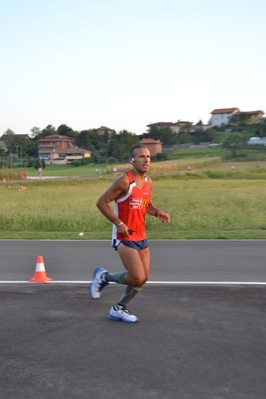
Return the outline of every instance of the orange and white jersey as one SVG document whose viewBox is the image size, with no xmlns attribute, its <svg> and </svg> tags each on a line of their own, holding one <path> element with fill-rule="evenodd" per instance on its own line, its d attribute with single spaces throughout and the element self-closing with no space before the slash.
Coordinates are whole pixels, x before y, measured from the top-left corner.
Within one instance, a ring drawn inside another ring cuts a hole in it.
<svg viewBox="0 0 266 399">
<path fill-rule="evenodd" d="M 141 189 L 137 187 L 134 176 L 130 170 L 126 172 L 129 178 L 129 187 L 128 191 L 126 195 L 118 199 L 114 203 L 114 212 L 119 218 L 123 223 L 125 223 L 132 232 L 132 234 L 128 236 L 122 236 L 117 233 L 117 229 L 115 225 L 113 225 L 112 240 L 112 244 L 114 248 L 119 244 L 120 240 L 135 241 L 140 241 L 145 239 L 146 235 L 145 226 L 146 226 L 145 217 L 151 198 L 150 185 L 146 176 L 144 180 L 144 185 Z"/>
</svg>

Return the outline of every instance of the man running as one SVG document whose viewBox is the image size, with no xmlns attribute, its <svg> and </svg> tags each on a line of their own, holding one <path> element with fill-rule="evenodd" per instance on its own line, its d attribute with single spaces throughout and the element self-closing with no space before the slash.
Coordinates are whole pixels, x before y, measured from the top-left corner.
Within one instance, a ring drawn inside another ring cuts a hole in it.
<svg viewBox="0 0 266 399">
<path fill-rule="evenodd" d="M 116 305 L 112 306 L 109 313 L 110 319 L 131 323 L 138 321 L 138 318 L 129 311 L 126 306 L 142 288 L 149 277 L 150 261 L 150 253 L 145 228 L 145 217 L 146 213 L 152 216 L 159 218 L 161 222 L 166 223 L 170 222 L 170 216 L 166 213 L 156 207 L 152 202 L 152 181 L 147 175 L 150 165 L 150 153 L 147 147 L 142 144 L 138 144 L 131 147 L 130 152 L 130 162 L 133 168 L 121 176 L 101 195 L 96 204 L 99 209 L 106 218 L 113 224 L 112 239 L 112 245 L 118 252 L 126 271 L 113 273 L 109 273 L 106 269 L 99 267 L 95 269 L 92 282 L 89 287 L 89 293 L 93 299 L 99 299 L 101 295 L 101 290 L 111 282 L 126 285 L 125 292 L 119 300 Z M 114 200 L 114 211 L 109 204 Z"/>
</svg>

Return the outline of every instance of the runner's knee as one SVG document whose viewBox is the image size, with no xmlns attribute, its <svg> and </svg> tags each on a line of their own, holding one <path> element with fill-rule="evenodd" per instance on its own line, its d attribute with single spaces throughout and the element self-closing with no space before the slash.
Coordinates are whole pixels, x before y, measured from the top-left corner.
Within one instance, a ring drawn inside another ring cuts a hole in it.
<svg viewBox="0 0 266 399">
<path fill-rule="evenodd" d="M 130 283 L 130 285 L 137 286 L 141 286 L 145 284 L 147 280 L 146 276 L 145 275 L 139 276 L 129 276 L 131 275 L 128 276 Z"/>
</svg>

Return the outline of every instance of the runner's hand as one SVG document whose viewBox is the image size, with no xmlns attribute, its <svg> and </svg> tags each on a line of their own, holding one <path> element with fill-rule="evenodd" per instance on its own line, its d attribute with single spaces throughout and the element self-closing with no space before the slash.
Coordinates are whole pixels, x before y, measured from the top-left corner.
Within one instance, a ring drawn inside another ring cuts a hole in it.
<svg viewBox="0 0 266 399">
<path fill-rule="evenodd" d="M 169 223 L 170 221 L 170 216 L 166 213 L 159 210 L 158 209 L 158 213 L 157 216 L 162 223 Z"/>
</svg>

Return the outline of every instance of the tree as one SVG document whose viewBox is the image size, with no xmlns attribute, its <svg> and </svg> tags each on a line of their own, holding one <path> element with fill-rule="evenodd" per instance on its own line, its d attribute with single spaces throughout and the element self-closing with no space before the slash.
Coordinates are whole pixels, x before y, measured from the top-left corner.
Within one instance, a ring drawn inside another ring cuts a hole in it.
<svg viewBox="0 0 266 399">
<path fill-rule="evenodd" d="M 61 125 L 57 128 L 57 132 L 59 135 L 63 135 L 69 137 L 75 138 L 76 134 L 73 130 L 73 129 L 66 125 L 67 124 L 63 124 Z"/>
<path fill-rule="evenodd" d="M 202 141 L 214 143 L 216 140 L 218 136 L 218 134 L 216 130 L 212 128 L 208 129 L 204 132 L 204 138 L 206 138 Z"/>
<path fill-rule="evenodd" d="M 196 124 L 196 126 L 202 126 L 203 124 L 202 120 L 200 119 Z"/>
<path fill-rule="evenodd" d="M 43 170 L 45 169 L 46 165 L 43 157 L 41 161 L 41 166 Z"/>
<path fill-rule="evenodd" d="M 35 126 L 30 130 L 31 132 L 31 137 L 33 137 L 33 138 L 40 135 L 41 133 L 41 131 L 39 127 L 35 127 Z"/>
<path fill-rule="evenodd" d="M 9 152 L 11 148 L 16 146 L 16 139 L 15 134 L 12 130 L 8 128 L 4 134 L 3 133 L 2 139 L 4 140 L 6 148 L 7 148 Z"/>
<path fill-rule="evenodd" d="M 56 134 L 56 130 L 54 126 L 50 125 L 47 125 L 46 128 L 45 128 L 42 130 L 40 135 L 35 137 L 37 139 L 43 138 L 49 135 L 51 135 Z"/>
<path fill-rule="evenodd" d="M 234 114 L 231 116 L 229 121 L 231 125 L 239 127 L 238 131 L 239 130 L 243 131 L 246 126 L 248 123 L 250 117 L 249 114 L 248 114 L 244 112 L 240 112 L 236 114 Z"/>
<path fill-rule="evenodd" d="M 192 136 L 193 132 L 191 133 L 192 128 L 191 130 L 192 123 L 190 123 L 188 122 L 180 127 L 179 133 L 176 140 L 178 144 L 180 144 L 191 143 L 193 140 Z M 201 127 L 198 128 L 201 129 Z"/>
<path fill-rule="evenodd" d="M 56 130 L 54 126 L 50 125 L 47 125 L 46 128 L 45 128 L 41 130 L 39 128 L 35 127 L 34 126 L 31 130 L 32 134 L 32 141 L 33 139 L 36 143 L 39 139 L 41 139 L 49 135 L 51 135 L 56 134 Z"/>
<path fill-rule="evenodd" d="M 38 143 L 33 139 L 28 139 L 30 140 L 26 140 L 22 146 L 21 151 L 23 156 L 24 153 L 25 154 L 30 157 L 37 157 L 38 155 Z"/>
<path fill-rule="evenodd" d="M 105 147 L 106 146 L 105 137 L 101 135 L 99 135 L 97 131 L 93 130 L 83 130 L 77 134 L 75 141 L 78 147 L 92 151 L 99 150 L 104 146 Z"/>
<path fill-rule="evenodd" d="M 178 144 L 186 144 L 190 142 L 190 136 L 188 132 L 181 132 L 178 136 L 177 140 Z"/>
<path fill-rule="evenodd" d="M 125 130 L 119 132 L 119 134 L 113 134 L 113 135 L 109 142 L 107 146 L 107 150 L 106 152 L 108 157 L 113 157 L 120 160 L 127 161 L 130 148 L 133 145 L 139 143 L 139 137 Z"/>
<path fill-rule="evenodd" d="M 9 127 L 2 137 L 3 141 L 4 139 L 6 149 L 7 149 L 9 157 L 9 163 L 11 170 L 13 167 L 13 155 L 14 151 L 16 148 L 16 143 L 15 134 Z"/>
<path fill-rule="evenodd" d="M 226 139 L 223 145 L 223 147 L 230 149 L 232 152 L 232 156 L 235 157 L 236 157 L 236 153 L 237 151 L 245 146 L 247 139 L 243 134 L 237 133 L 233 133 Z"/>
<path fill-rule="evenodd" d="M 266 137 L 266 122 L 262 123 L 257 126 L 255 133 L 256 131 L 256 136 L 259 137 Z"/>
<path fill-rule="evenodd" d="M 150 129 L 149 133 L 144 134 L 143 133 L 142 138 L 150 138 L 155 140 L 159 140 L 166 146 L 171 146 L 175 144 L 176 140 L 176 133 L 172 131 L 170 127 L 168 126 L 158 128 L 157 126 L 152 126 Z"/>
<path fill-rule="evenodd" d="M 34 168 L 37 169 L 40 167 L 41 167 L 41 162 L 39 158 L 36 158 L 34 162 Z"/>
</svg>

